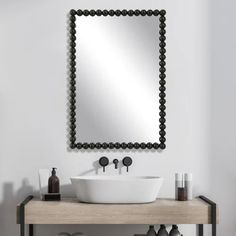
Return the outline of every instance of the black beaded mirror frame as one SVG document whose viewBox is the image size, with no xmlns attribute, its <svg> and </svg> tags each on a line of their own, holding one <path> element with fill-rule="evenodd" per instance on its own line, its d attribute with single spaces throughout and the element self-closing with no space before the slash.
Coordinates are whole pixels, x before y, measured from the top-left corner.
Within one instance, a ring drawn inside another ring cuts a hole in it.
<svg viewBox="0 0 236 236">
<path fill-rule="evenodd" d="M 166 77 L 165 73 L 166 69 L 165 67 L 166 63 L 165 61 L 166 57 L 165 55 L 166 51 L 165 47 L 166 45 L 165 41 L 166 39 L 166 29 L 165 31 L 166 23 L 165 25 L 166 17 L 165 19 L 166 11 L 164 10 L 109 10 L 77 10 L 72 9 L 70 12 L 70 56 L 69 54 L 70 62 L 70 67 L 69 71 L 70 75 L 70 96 L 69 100 L 70 104 L 70 147 L 72 149 L 135 149 L 165 149 L 166 147 L 165 143 L 166 139 L 165 137 L 166 133 L 165 131 L 166 127 L 165 123 L 166 109 L 165 103 L 166 103 L 165 85 L 166 83 L 165 79 Z M 76 23 L 76 16 L 140 16 L 159 16 L 159 35 L 159 51 L 160 53 L 159 60 L 159 111 L 160 109 L 159 116 L 159 135 L 160 135 L 159 139 L 160 143 L 150 143 L 152 142 L 144 143 L 137 143 L 139 142 L 131 143 L 88 143 L 76 143 L 76 60 L 75 62 L 76 56 Z"/>
</svg>

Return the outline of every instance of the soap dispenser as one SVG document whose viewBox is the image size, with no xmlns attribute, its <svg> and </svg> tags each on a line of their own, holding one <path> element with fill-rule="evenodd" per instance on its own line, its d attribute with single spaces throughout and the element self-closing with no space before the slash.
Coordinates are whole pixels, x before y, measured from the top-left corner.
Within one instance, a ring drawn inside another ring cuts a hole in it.
<svg viewBox="0 0 236 236">
<path fill-rule="evenodd" d="M 48 182 L 48 193 L 59 193 L 60 191 L 60 186 L 59 179 L 56 175 L 56 168 L 52 168 L 52 172 L 50 173 L 53 174 L 49 177 Z"/>
<path fill-rule="evenodd" d="M 181 236 L 180 231 L 179 233 L 178 226 L 176 225 L 172 225 L 172 228 L 169 235 L 172 236 Z"/>
<path fill-rule="evenodd" d="M 169 235 L 166 229 L 165 225 L 161 224 L 163 225 L 160 225 L 160 229 L 158 231 L 157 236 L 168 236 Z"/>
<path fill-rule="evenodd" d="M 156 232 L 154 228 L 154 225 L 150 225 L 149 228 L 148 233 L 147 231 L 147 236 L 156 236 Z"/>
</svg>

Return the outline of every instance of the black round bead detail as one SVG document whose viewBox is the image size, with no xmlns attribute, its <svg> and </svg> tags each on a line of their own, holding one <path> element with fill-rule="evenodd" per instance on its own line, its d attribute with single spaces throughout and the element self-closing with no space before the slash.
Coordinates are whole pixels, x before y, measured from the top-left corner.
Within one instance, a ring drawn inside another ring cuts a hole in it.
<svg viewBox="0 0 236 236">
<path fill-rule="evenodd" d="M 154 149 L 158 149 L 159 148 L 159 144 L 157 143 L 153 143 L 153 145 L 152 145 Z"/>
<path fill-rule="evenodd" d="M 165 92 L 166 88 L 164 86 L 160 86 L 162 87 L 159 87 L 159 91 L 161 92 Z"/>
<path fill-rule="evenodd" d="M 159 24 L 160 29 L 164 29 L 166 26 L 166 24 L 162 22 L 162 23 Z"/>
<path fill-rule="evenodd" d="M 89 148 L 89 144 L 87 143 L 83 143 L 82 146 L 84 149 L 88 149 Z"/>
<path fill-rule="evenodd" d="M 127 144 L 123 142 L 121 145 L 122 150 L 123 149 L 126 149 L 128 145 Z"/>
<path fill-rule="evenodd" d="M 166 30 L 162 29 L 159 31 L 160 35 L 165 35 L 166 34 Z"/>
<path fill-rule="evenodd" d="M 161 111 L 165 111 L 166 107 L 165 105 L 160 105 L 159 108 Z"/>
<path fill-rule="evenodd" d="M 71 124 L 70 126 L 70 130 L 71 128 L 72 130 L 76 128 L 76 124 Z"/>
<path fill-rule="evenodd" d="M 72 143 L 71 142 L 70 147 L 72 149 L 74 149 L 78 146 L 76 144 Z"/>
<path fill-rule="evenodd" d="M 161 10 L 160 13 L 161 17 L 162 16 L 166 15 L 166 11 L 165 10 Z"/>
<path fill-rule="evenodd" d="M 160 54 L 159 59 L 163 61 L 164 59 L 165 61 L 166 57 L 165 55 L 161 55 Z"/>
<path fill-rule="evenodd" d="M 166 125 L 164 124 L 160 124 L 159 127 L 161 130 L 165 130 L 166 129 Z"/>
<path fill-rule="evenodd" d="M 146 143 L 148 144 L 146 145 L 148 149 L 151 149 L 152 147 L 152 143 L 148 142 L 150 143 Z"/>
<path fill-rule="evenodd" d="M 84 10 L 83 14 L 84 12 L 84 16 L 89 16 L 90 15 L 90 11 L 88 10 Z"/>
<path fill-rule="evenodd" d="M 140 14 L 140 9 L 139 11 L 138 9 L 134 11 L 134 15 L 137 16 L 141 15 Z"/>
<path fill-rule="evenodd" d="M 163 143 L 167 140 L 163 137 L 162 137 L 158 139 L 161 141 L 159 142 Z"/>
<path fill-rule="evenodd" d="M 166 49 L 164 48 L 162 48 L 159 50 L 160 54 L 165 54 L 166 53 Z"/>
<path fill-rule="evenodd" d="M 153 15 L 156 16 L 160 15 L 159 14 L 159 9 L 158 11 L 157 9 L 153 11 Z"/>
<path fill-rule="evenodd" d="M 76 49 L 75 48 L 71 48 L 70 51 L 71 54 L 75 54 L 76 53 Z"/>
<path fill-rule="evenodd" d="M 128 148 L 131 149 L 134 147 L 133 143 L 129 142 L 128 144 Z"/>
<path fill-rule="evenodd" d="M 102 146 L 103 149 L 107 149 L 108 148 L 108 144 L 107 143 L 103 143 Z"/>
<path fill-rule="evenodd" d="M 76 68 L 75 67 L 71 67 L 70 70 L 71 74 L 72 73 L 76 72 Z"/>
<path fill-rule="evenodd" d="M 128 12 L 126 11 L 128 10 L 123 9 L 125 10 L 122 10 L 121 14 L 124 16 L 126 16 Z"/>
<path fill-rule="evenodd" d="M 129 10 L 128 12 L 128 16 L 133 16 L 134 15 L 134 11 L 133 10 Z"/>
<path fill-rule="evenodd" d="M 102 10 L 96 10 L 96 14 L 97 16 L 101 16 L 102 14 Z"/>
<path fill-rule="evenodd" d="M 164 61 L 160 61 L 159 64 L 162 68 L 163 67 L 166 65 L 166 62 Z"/>
<path fill-rule="evenodd" d="M 146 148 L 146 144 L 145 143 L 141 143 L 140 145 L 141 149 L 145 149 Z"/>
<path fill-rule="evenodd" d="M 70 34 L 73 34 L 71 35 L 76 34 L 76 30 L 73 28 L 70 29 Z"/>
<path fill-rule="evenodd" d="M 160 112 L 159 113 L 160 117 L 165 117 L 166 116 L 166 112 L 162 111 Z"/>
<path fill-rule="evenodd" d="M 70 62 L 70 66 L 74 67 L 76 65 L 76 61 L 73 60 Z"/>
<path fill-rule="evenodd" d="M 109 14 L 110 16 L 114 16 L 115 15 L 115 11 L 113 10 L 109 10 Z"/>
<path fill-rule="evenodd" d="M 163 117 L 159 119 L 160 123 L 163 124 L 166 122 L 166 119 Z"/>
<path fill-rule="evenodd" d="M 116 16 L 120 16 L 121 15 L 121 11 L 120 10 L 116 10 L 115 13 Z"/>
<path fill-rule="evenodd" d="M 100 149 L 102 147 L 101 143 L 96 143 L 95 145 L 97 149 Z"/>
<path fill-rule="evenodd" d="M 93 143 L 89 143 L 89 148 L 91 149 L 93 149 L 97 146 Z"/>
<path fill-rule="evenodd" d="M 73 9 L 70 10 L 70 15 L 74 16 L 75 14 L 76 16 L 76 11 Z"/>
<path fill-rule="evenodd" d="M 160 41 L 162 42 L 166 40 L 166 37 L 163 35 L 162 34 L 159 38 Z"/>
<path fill-rule="evenodd" d="M 115 147 L 114 142 L 113 144 L 112 142 L 108 144 L 109 148 L 112 149 Z"/>
<path fill-rule="evenodd" d="M 75 142 L 76 140 L 76 138 L 75 137 L 71 137 L 70 140 L 71 142 Z"/>
<path fill-rule="evenodd" d="M 117 142 L 115 144 L 115 148 L 118 149 L 121 147 L 121 144 Z"/>
<path fill-rule="evenodd" d="M 166 145 L 164 143 L 160 143 L 159 147 L 161 148 L 159 149 L 163 149 L 162 150 L 166 148 Z"/>
<path fill-rule="evenodd" d="M 75 25 L 74 21 L 70 23 L 70 27 L 73 28 L 77 27 L 76 26 L 76 23 Z"/>
<path fill-rule="evenodd" d="M 75 15 L 71 15 L 70 17 L 70 21 L 73 22 L 75 22 L 76 18 L 76 16 Z"/>
<path fill-rule="evenodd" d="M 108 10 L 103 10 L 102 12 L 103 16 L 107 16 L 109 14 Z"/>
<path fill-rule="evenodd" d="M 70 60 L 73 61 L 76 59 L 76 55 L 75 54 L 71 54 L 70 56 Z"/>
<path fill-rule="evenodd" d="M 166 103 L 166 100 L 164 99 L 160 99 L 159 102 L 162 106 L 163 105 Z"/>
<path fill-rule="evenodd" d="M 136 142 L 134 144 L 134 148 L 137 149 L 140 147 L 140 144 Z"/>
<path fill-rule="evenodd" d="M 77 143 L 76 145 L 77 149 L 82 149 L 83 146 L 82 143 Z"/>
<path fill-rule="evenodd" d="M 71 92 L 70 95 L 70 97 L 74 99 L 76 97 L 76 93 L 75 92 Z M 70 89 L 70 91 L 71 91 L 71 90 Z"/>
<path fill-rule="evenodd" d="M 163 16 L 161 16 L 159 20 L 160 20 L 161 24 L 162 23 L 166 21 L 166 18 Z"/>
<path fill-rule="evenodd" d="M 153 12 L 151 9 L 147 11 L 147 15 L 150 16 L 152 16 Z"/>
<path fill-rule="evenodd" d="M 70 75 L 71 81 L 75 81 L 74 82 L 76 81 L 74 79 L 76 78 L 76 74 L 72 73 Z"/>
<path fill-rule="evenodd" d="M 144 16 L 148 13 L 147 12 L 146 10 L 141 10 L 141 15 Z"/>
<path fill-rule="evenodd" d="M 163 73 L 162 72 L 159 76 L 159 78 L 163 80 L 164 79 L 166 78 L 166 75 Z"/>
<path fill-rule="evenodd" d="M 164 80 L 160 80 L 159 83 L 160 85 L 164 86 L 166 83 L 166 81 Z"/>
<path fill-rule="evenodd" d="M 77 9 L 77 14 L 78 16 L 82 16 L 83 14 L 83 12 L 80 8 L 78 11 Z"/>
<path fill-rule="evenodd" d="M 166 71 L 165 67 L 160 67 L 159 71 L 162 73 L 164 73 Z"/>
<path fill-rule="evenodd" d="M 90 10 L 90 14 L 91 16 L 95 16 L 96 15 L 96 11 L 94 10 Z"/>
<path fill-rule="evenodd" d="M 160 48 L 164 48 L 166 45 L 166 43 L 164 42 L 162 42 L 159 44 Z"/>
<path fill-rule="evenodd" d="M 159 132 L 160 136 L 164 137 L 166 134 L 167 133 L 163 130 L 160 130 Z"/>
</svg>

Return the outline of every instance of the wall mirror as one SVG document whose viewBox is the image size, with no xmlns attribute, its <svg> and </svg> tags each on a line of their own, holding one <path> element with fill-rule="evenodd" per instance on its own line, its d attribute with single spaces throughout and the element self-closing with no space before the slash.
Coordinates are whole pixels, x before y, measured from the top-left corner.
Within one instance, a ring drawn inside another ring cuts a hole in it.
<svg viewBox="0 0 236 236">
<path fill-rule="evenodd" d="M 108 149 L 133 149 L 165 149 L 165 108 L 165 64 L 165 42 L 166 38 L 165 23 L 165 10 L 70 10 L 70 148 L 75 149 Z"/>
</svg>

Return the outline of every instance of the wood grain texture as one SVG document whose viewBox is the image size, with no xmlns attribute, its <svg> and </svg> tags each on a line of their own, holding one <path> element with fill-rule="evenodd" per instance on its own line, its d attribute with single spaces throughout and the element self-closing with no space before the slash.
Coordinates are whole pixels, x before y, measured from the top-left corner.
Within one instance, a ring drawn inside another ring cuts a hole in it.
<svg viewBox="0 0 236 236">
<path fill-rule="evenodd" d="M 195 199 L 191 201 L 182 202 L 171 199 L 159 199 L 152 203 L 146 204 L 93 204 L 81 203 L 74 199 L 62 199 L 62 201 L 56 202 L 48 202 L 37 199 L 34 199 L 25 206 L 25 220 L 26 224 L 208 224 L 211 222 L 210 205 L 199 199 Z"/>
</svg>

